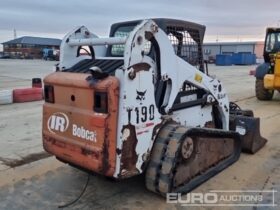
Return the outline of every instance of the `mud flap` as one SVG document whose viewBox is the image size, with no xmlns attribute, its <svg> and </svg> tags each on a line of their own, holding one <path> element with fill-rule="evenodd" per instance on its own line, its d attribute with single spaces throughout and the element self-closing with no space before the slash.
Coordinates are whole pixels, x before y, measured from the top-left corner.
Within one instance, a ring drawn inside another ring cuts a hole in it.
<svg viewBox="0 0 280 210">
<path fill-rule="evenodd" d="M 248 153 L 254 154 L 255 153 L 259 150 L 266 144 L 267 140 L 261 136 L 260 131 L 260 119 L 258 118 L 250 117 L 246 116 L 236 115 L 231 120 L 231 130 L 233 130 L 239 133 L 242 141 L 242 151 Z"/>
</svg>

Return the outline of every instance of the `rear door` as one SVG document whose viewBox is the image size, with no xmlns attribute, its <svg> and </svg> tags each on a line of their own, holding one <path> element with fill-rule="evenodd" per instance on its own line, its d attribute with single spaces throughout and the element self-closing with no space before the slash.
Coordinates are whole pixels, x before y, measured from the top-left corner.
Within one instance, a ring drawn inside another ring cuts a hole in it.
<svg viewBox="0 0 280 210">
<path fill-rule="evenodd" d="M 100 173 L 108 176 L 112 176 L 115 170 L 116 142 L 116 137 L 118 110 L 118 98 L 119 84 L 116 77 L 110 76 L 103 80 L 96 83 L 95 87 L 90 87 L 86 79 L 90 75 L 81 73 L 76 73 L 56 72 L 46 77 L 44 81 L 45 85 L 45 103 L 43 107 L 43 143 L 45 150 L 53 154 L 61 160 L 68 163 Z"/>
</svg>

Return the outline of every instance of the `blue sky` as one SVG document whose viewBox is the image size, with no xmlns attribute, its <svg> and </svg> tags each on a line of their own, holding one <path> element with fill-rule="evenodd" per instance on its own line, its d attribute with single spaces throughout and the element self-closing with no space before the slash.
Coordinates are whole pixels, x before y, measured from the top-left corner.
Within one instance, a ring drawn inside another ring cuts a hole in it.
<svg viewBox="0 0 280 210">
<path fill-rule="evenodd" d="M 155 17 L 164 17 L 182 19 L 206 25 L 206 41 L 214 41 L 218 38 L 219 41 L 238 41 L 259 40 L 263 39 L 266 26 L 276 26 L 280 24 L 280 18 L 279 14 L 280 0 L 176 0 L 172 1 L 164 0 L 143 0 L 139 1 L 129 0 L 105 1 L 97 0 L 87 1 L 69 0 L 65 1 L 53 0 L 46 0 L 42 1 L 36 0 L 0 0 L 0 43 L 8 40 L 13 39 L 13 29 L 16 29 L 18 37 L 26 35 L 40 36 L 61 38 L 69 31 L 76 26 L 81 25 L 86 25 L 92 32 L 105 37 L 108 33 L 110 25 L 115 22 L 136 19 Z"/>
</svg>

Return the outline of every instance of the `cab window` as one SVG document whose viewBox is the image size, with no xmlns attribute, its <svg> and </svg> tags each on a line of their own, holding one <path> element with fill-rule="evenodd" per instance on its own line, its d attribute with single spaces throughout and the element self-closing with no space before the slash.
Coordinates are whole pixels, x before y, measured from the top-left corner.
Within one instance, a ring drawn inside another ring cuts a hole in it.
<svg viewBox="0 0 280 210">
<path fill-rule="evenodd" d="M 266 46 L 265 48 L 266 52 L 272 52 L 272 53 L 280 51 L 280 33 L 278 32 L 276 33 L 271 33 L 267 35 L 266 42 Z"/>
<path fill-rule="evenodd" d="M 136 26 L 132 25 L 134 26 L 121 26 L 117 29 L 113 35 L 113 37 L 128 37 L 130 33 L 134 28 Z M 123 56 L 124 52 L 125 45 L 123 44 L 115 44 L 117 45 L 112 45 L 111 51 L 111 55 L 114 56 Z M 146 40 L 145 45 L 144 52 L 146 55 L 149 54 L 151 47 L 151 42 Z"/>
</svg>

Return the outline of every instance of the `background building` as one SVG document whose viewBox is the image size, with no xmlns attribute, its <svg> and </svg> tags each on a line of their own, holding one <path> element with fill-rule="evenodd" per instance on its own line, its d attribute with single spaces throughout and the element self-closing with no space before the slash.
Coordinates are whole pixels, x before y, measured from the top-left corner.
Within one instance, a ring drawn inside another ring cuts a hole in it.
<svg viewBox="0 0 280 210">
<path fill-rule="evenodd" d="M 43 53 L 46 49 L 59 50 L 60 45 L 62 40 L 58 39 L 50 38 L 34 37 L 28 36 L 24 36 L 19 38 L 2 43 L 3 45 L 3 55 L 8 56 L 14 58 L 39 58 L 39 59 L 43 58 Z M 204 43 L 203 48 L 204 59 L 215 59 L 217 54 L 229 54 L 242 52 L 243 53 L 249 53 L 256 54 L 256 59 L 262 59 L 263 57 L 264 42 L 222 42 L 208 43 Z"/>
<path fill-rule="evenodd" d="M 213 58 L 215 59 L 216 55 L 220 54 L 224 54 L 243 53 L 247 53 L 256 54 L 256 58 L 258 59 L 262 59 L 263 57 L 264 42 L 218 42 L 214 43 L 204 43 L 203 47 L 204 59 Z"/>
<path fill-rule="evenodd" d="M 48 49 L 59 50 L 60 45 L 61 41 L 60 39 L 48 38 L 36 37 L 24 36 L 13 40 L 2 43 L 3 45 L 3 51 L 4 55 L 8 55 L 12 58 L 42 58 L 43 56 L 43 51 L 44 49 Z"/>
</svg>

